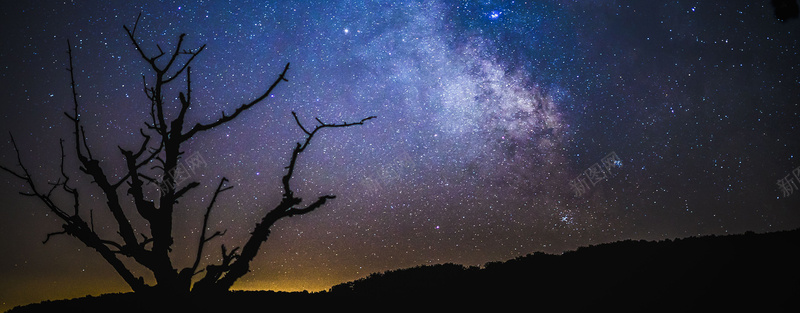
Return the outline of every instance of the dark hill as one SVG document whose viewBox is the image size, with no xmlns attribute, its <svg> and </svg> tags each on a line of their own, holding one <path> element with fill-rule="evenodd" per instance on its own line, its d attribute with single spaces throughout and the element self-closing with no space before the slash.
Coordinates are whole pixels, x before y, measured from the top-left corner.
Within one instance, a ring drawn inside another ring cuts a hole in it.
<svg viewBox="0 0 800 313">
<path fill-rule="evenodd" d="M 717 311 L 724 309 L 797 309 L 800 296 L 800 256 L 797 252 L 800 235 L 800 230 L 773 233 L 694 237 L 656 242 L 630 240 L 581 248 L 559 255 L 537 253 L 502 262 L 487 263 L 483 268 L 445 264 L 390 271 L 332 287 L 329 292 L 311 293 L 234 292 L 215 299 L 200 299 L 173 301 L 175 306 L 186 312 L 217 312 L 255 308 L 276 309 L 275 304 L 285 308 L 306 309 L 323 308 L 327 309 L 342 308 L 359 310 L 392 309 L 410 309 L 427 311 L 433 306 L 441 308 L 503 308 L 586 310 L 605 308 L 650 311 L 660 311 L 669 309 L 692 310 L 707 309 Z M 131 312 L 152 311 L 145 301 L 132 294 L 125 294 L 47 302 L 16 308 L 10 312 L 40 312 L 73 311 L 69 307 L 81 308 L 82 312 Z M 128 310 L 120 310 L 121 303 Z"/>
<path fill-rule="evenodd" d="M 331 294 L 348 295 L 360 300 L 395 301 L 402 299 L 419 299 L 470 305 L 482 305 L 489 301 L 504 304 L 519 304 L 546 308 L 589 309 L 597 307 L 628 308 L 740 308 L 744 306 L 768 308 L 798 307 L 797 302 L 800 298 L 800 254 L 798 254 L 800 230 L 773 233 L 696 237 L 655 242 L 631 240 L 582 248 L 559 255 L 536 253 L 504 262 L 487 263 L 483 269 L 450 264 L 419 267 L 380 274 L 332 287 Z"/>
</svg>

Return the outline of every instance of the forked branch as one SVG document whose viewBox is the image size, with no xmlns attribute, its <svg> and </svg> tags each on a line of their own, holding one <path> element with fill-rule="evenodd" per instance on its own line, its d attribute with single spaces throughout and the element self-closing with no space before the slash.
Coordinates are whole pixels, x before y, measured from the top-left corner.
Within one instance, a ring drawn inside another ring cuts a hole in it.
<svg viewBox="0 0 800 313">
<path fill-rule="evenodd" d="M 87 215 L 86 210 L 80 207 L 78 190 L 65 167 L 66 154 L 64 140 L 60 141 L 61 154 L 60 177 L 40 189 L 23 163 L 20 150 L 12 135 L 11 140 L 17 156 L 18 167 L 10 168 L 0 165 L 0 169 L 23 181 L 27 187 L 21 194 L 38 199 L 63 222 L 61 231 L 47 233 L 43 243 L 58 235 L 68 235 L 76 238 L 99 253 L 121 276 L 135 292 L 149 290 L 142 277 L 135 277 L 119 257 L 130 257 L 151 272 L 160 290 L 186 292 L 197 273 L 205 272 L 205 276 L 196 281 L 193 291 L 227 291 L 237 279 L 249 272 L 249 263 L 255 258 L 262 243 L 266 241 L 275 222 L 283 218 L 310 213 L 334 199 L 335 195 L 323 195 L 308 203 L 293 194 L 290 183 L 300 154 L 305 151 L 316 134 L 324 128 L 338 128 L 361 125 L 376 116 L 367 117 L 355 122 L 326 123 L 317 118 L 314 127 L 303 125 L 295 111 L 292 116 L 305 137 L 294 146 L 284 176 L 280 177 L 284 191 L 280 202 L 265 214 L 243 246 L 229 250 L 221 244 L 221 263 L 205 265 L 205 269 L 198 270 L 207 244 L 216 238 L 224 235 L 226 230 L 209 230 L 210 215 L 220 194 L 232 188 L 223 176 L 205 211 L 200 236 L 197 241 L 197 252 L 191 266 L 178 270 L 169 256 L 174 243 L 173 224 L 175 205 L 191 191 L 200 186 L 199 182 L 178 183 L 175 177 L 183 154 L 182 145 L 198 133 L 216 128 L 234 120 L 253 107 L 269 98 L 278 85 L 287 81 L 289 63 L 265 91 L 253 99 L 207 123 L 188 124 L 184 120 L 192 104 L 192 69 L 190 65 L 206 46 L 195 49 L 184 49 L 185 34 L 180 35 L 175 46 L 167 50 L 156 44 L 148 53 L 138 39 L 138 27 L 142 16 L 140 13 L 132 27 L 122 26 L 138 54 L 155 74 L 153 78 L 142 77 L 143 89 L 150 106 L 149 117 L 145 117 L 145 128 L 139 130 L 142 140 L 129 149 L 117 146 L 125 161 L 121 174 L 113 173 L 114 168 L 107 166 L 98 152 L 93 154 L 81 114 L 71 46 L 68 41 L 69 64 L 68 68 L 73 107 L 65 115 L 71 123 L 74 146 L 71 150 L 77 160 L 79 171 L 87 175 L 104 198 L 102 209 L 113 215 L 119 237 L 112 240 L 102 238 L 95 232 L 93 209 L 88 210 L 89 224 L 82 219 L 81 214 Z M 169 116 L 165 93 L 175 90 L 167 85 L 186 73 L 186 92 L 177 92 L 180 106 L 176 116 Z M 149 182 L 159 183 L 162 192 L 155 200 L 145 196 L 144 184 Z M 74 201 L 72 210 L 66 210 L 55 201 L 63 192 Z M 141 232 L 134 230 L 129 216 L 144 219 L 149 231 Z M 123 210 L 123 203 L 134 203 L 135 210 Z M 127 193 L 119 189 L 127 185 Z"/>
<path fill-rule="evenodd" d="M 280 83 L 285 81 L 289 81 L 285 78 L 290 66 L 290 63 L 287 63 L 284 69 L 276 80 L 272 84 L 265 93 L 248 103 L 244 104 L 237 108 L 235 110 L 231 115 L 227 115 L 223 110 L 222 117 L 212 123 L 206 124 L 197 123 L 194 127 L 185 134 L 182 137 L 181 141 L 186 141 L 199 132 L 208 130 L 233 120 L 240 114 L 260 102 L 267 98 Z"/>
<path fill-rule="evenodd" d="M 334 199 L 333 195 L 322 195 L 314 202 L 303 208 L 294 207 L 301 203 L 302 199 L 294 196 L 290 183 L 299 155 L 307 148 L 315 134 L 323 128 L 335 128 L 362 125 L 367 121 L 377 117 L 371 116 L 356 122 L 347 122 L 339 124 L 329 124 L 316 119 L 320 123 L 310 131 L 302 125 L 293 111 L 294 119 L 306 135 L 304 142 L 296 144 L 287 168 L 287 173 L 283 176 L 284 194 L 280 203 L 263 217 L 261 222 L 257 223 L 242 251 L 229 266 L 221 267 L 207 267 L 206 276 L 195 284 L 194 288 L 203 291 L 227 291 L 237 279 L 249 272 L 249 264 L 255 257 L 262 243 L 266 241 L 270 233 L 270 229 L 274 223 L 283 218 L 310 213 L 323 205 L 329 200 Z M 221 269 L 225 273 L 219 273 Z"/>
<path fill-rule="evenodd" d="M 208 226 L 208 222 L 211 211 L 214 206 L 216 201 L 219 194 L 234 187 L 231 186 L 224 186 L 226 182 L 228 182 L 227 178 L 223 177 L 214 193 L 212 198 L 205 212 L 196 256 L 195 260 L 191 268 L 191 273 L 195 273 L 198 267 L 203 254 L 203 249 L 206 243 L 218 236 L 221 236 L 225 234 L 227 230 L 222 232 L 218 231 L 206 238 L 206 234 Z"/>
</svg>

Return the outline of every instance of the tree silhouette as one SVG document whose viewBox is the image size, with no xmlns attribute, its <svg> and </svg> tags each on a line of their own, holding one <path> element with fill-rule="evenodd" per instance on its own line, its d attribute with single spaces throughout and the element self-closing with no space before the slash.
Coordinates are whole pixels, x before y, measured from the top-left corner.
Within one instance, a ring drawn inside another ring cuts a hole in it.
<svg viewBox="0 0 800 313">
<path fill-rule="evenodd" d="M 293 111 L 292 114 L 297 125 L 305 134 L 305 139 L 294 147 L 285 174 L 282 178 L 283 194 L 280 202 L 256 224 L 249 238 L 243 246 L 230 249 L 221 244 L 222 263 L 199 268 L 205 245 L 214 238 L 224 235 L 225 231 L 207 232 L 209 215 L 219 195 L 230 188 L 225 177 L 221 179 L 205 211 L 201 233 L 197 245 L 197 253 L 192 266 L 180 269 L 170 259 L 169 253 L 173 244 L 173 211 L 179 200 L 201 183 L 195 181 L 178 184 L 175 173 L 183 156 L 182 145 L 200 132 L 208 131 L 233 121 L 243 113 L 266 99 L 281 82 L 287 81 L 288 62 L 278 77 L 263 94 L 227 114 L 223 111 L 221 117 L 215 121 L 187 126 L 186 114 L 192 103 L 191 63 L 207 46 L 189 50 L 183 48 L 185 34 L 180 35 L 174 49 L 169 53 L 156 44 L 157 53 L 147 52 L 135 36 L 141 13 L 132 27 L 122 26 L 134 47 L 141 57 L 149 66 L 153 76 L 150 81 L 144 77 L 144 92 L 150 103 L 150 116 L 145 128 L 140 130 L 141 142 L 134 151 L 118 147 L 125 161 L 125 172 L 119 180 L 112 181 L 109 169 L 102 166 L 101 160 L 93 157 L 82 122 L 71 46 L 68 41 L 69 68 L 73 111 L 65 113 L 73 127 L 74 153 L 78 160 L 80 171 L 90 177 L 105 199 L 104 209 L 110 211 L 120 239 L 103 238 L 95 231 L 92 211 L 86 212 L 79 201 L 79 188 L 73 185 L 64 164 L 66 156 L 65 139 L 60 140 L 61 156 L 60 177 L 46 188 L 40 189 L 24 163 L 18 146 L 11 135 L 18 162 L 16 169 L 0 166 L 3 170 L 24 181 L 30 190 L 19 193 L 38 199 L 63 222 L 62 231 L 47 234 L 44 244 L 53 236 L 63 234 L 73 236 L 100 254 L 135 292 L 155 291 L 161 294 L 178 294 L 220 292 L 227 291 L 235 282 L 249 271 L 249 266 L 263 242 L 267 240 L 272 225 L 282 218 L 310 213 L 336 196 L 324 195 L 301 207 L 302 200 L 292 192 L 291 181 L 299 155 L 306 150 L 314 136 L 322 129 L 348 127 L 362 124 L 375 117 L 371 116 L 356 122 L 333 124 L 317 120 L 318 124 L 311 128 L 304 126 Z M 165 88 L 185 74 L 186 90 L 177 94 L 180 106 L 176 117 L 169 119 L 165 106 Z M 156 284 L 148 284 L 142 277 L 138 277 L 122 262 L 126 258 L 132 260 L 152 272 Z M 150 234 L 136 234 L 129 215 L 136 215 L 148 223 Z M 161 193 L 154 199 L 146 195 L 143 186 L 150 183 L 158 183 Z M 72 208 L 68 209 L 54 199 L 56 191 L 69 195 Z M 122 206 L 122 197 L 132 197 L 136 214 L 125 213 Z"/>
</svg>

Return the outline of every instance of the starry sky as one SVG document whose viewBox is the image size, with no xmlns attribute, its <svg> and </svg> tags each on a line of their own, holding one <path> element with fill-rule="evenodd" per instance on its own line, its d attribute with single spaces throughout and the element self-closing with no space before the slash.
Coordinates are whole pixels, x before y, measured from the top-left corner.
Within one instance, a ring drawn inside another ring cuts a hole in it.
<svg viewBox="0 0 800 313">
<path fill-rule="evenodd" d="M 290 61 L 288 79 L 269 98 L 227 125 L 199 135 L 183 147 L 187 154 L 203 159 L 190 178 L 201 183 L 176 209 L 173 262 L 185 267 L 192 262 L 205 208 L 222 175 L 235 188 L 221 195 L 210 218 L 210 230 L 229 230 L 210 245 L 204 262 L 219 262 L 218 244 L 241 246 L 258 220 L 281 199 L 281 177 L 295 143 L 304 139 L 291 114 L 295 110 L 303 123 L 356 121 L 373 114 L 379 117 L 361 126 L 324 130 L 300 158 L 294 178 L 295 194 L 310 200 L 327 193 L 338 197 L 315 212 L 280 221 L 250 268 L 254 271 L 237 282 L 233 289 L 320 290 L 379 271 L 449 262 L 473 266 L 536 252 L 559 253 L 582 246 L 628 239 L 654 240 L 702 235 L 786 230 L 800 227 L 800 42 L 800 20 L 778 21 L 768 1 L 567 1 L 349 1 L 140 1 L 122 4 L 105 1 L 4 2 L 0 7 L 4 44 L 0 47 L 1 163 L 11 168 L 17 164 L 8 132 L 13 134 L 28 167 L 41 185 L 58 178 L 59 138 L 70 140 L 71 125 L 62 112 L 72 109 L 66 40 L 72 44 L 83 120 L 92 151 L 117 178 L 125 174 L 118 145 L 131 150 L 140 143 L 139 129 L 149 117 L 149 103 L 142 91 L 142 75 L 152 77 L 121 26 L 132 25 L 141 11 L 137 36 L 149 52 L 173 47 L 183 32 L 187 49 L 208 45 L 192 64 L 193 105 L 188 114 L 189 123 L 209 122 L 262 94 Z M 0 308 L 37 301 L 130 290 L 100 257 L 74 238 L 59 236 L 42 246 L 46 234 L 60 230 L 60 223 L 42 204 L 17 194 L 28 186 L 3 172 L 0 250 Z M 95 225 L 111 219 L 103 214 L 100 190 L 75 172 L 86 205 L 95 207 Z M 179 85 L 167 92 L 167 103 L 177 109 Z M 97 231 L 113 237 L 115 229 L 107 227 Z M 67 164 L 76 170 L 78 161 L 68 155 Z"/>
</svg>

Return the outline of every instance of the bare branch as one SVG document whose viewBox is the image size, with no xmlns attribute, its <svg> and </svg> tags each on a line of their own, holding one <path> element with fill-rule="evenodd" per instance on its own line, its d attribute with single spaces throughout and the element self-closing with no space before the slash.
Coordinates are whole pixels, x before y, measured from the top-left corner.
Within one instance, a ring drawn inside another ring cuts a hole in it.
<svg viewBox="0 0 800 313">
<path fill-rule="evenodd" d="M 78 214 L 77 207 L 74 215 L 70 216 L 56 205 L 49 196 L 41 193 L 37 190 L 36 186 L 27 169 L 23 164 L 19 149 L 12 135 L 11 140 L 17 155 L 18 165 L 22 169 L 22 173 L 18 173 L 11 171 L 4 167 L 5 170 L 24 180 L 28 185 L 31 190 L 27 195 L 33 196 L 39 199 L 46 205 L 48 209 L 65 222 L 62 226 L 64 231 L 54 232 L 48 234 L 42 244 L 46 244 L 52 236 L 66 234 L 77 238 L 87 246 L 96 250 L 117 272 L 131 287 L 135 291 L 143 290 L 146 286 L 142 280 L 136 279 L 133 275 L 120 260 L 116 258 L 116 254 L 121 253 L 123 246 L 107 240 L 101 240 L 95 232 L 82 220 Z M 110 245 L 119 249 L 119 251 L 112 251 L 105 245 Z M 67 185 L 66 181 L 60 184 L 71 190 Z M 93 216 L 90 210 L 90 216 L 93 225 Z M 77 190 L 73 195 L 77 198 Z M 63 144 L 62 146 L 62 159 L 63 157 Z M 66 176 L 64 172 L 62 175 Z"/>
<path fill-rule="evenodd" d="M 358 125 L 363 125 L 366 121 L 377 118 L 377 116 L 368 116 L 370 117 L 364 118 L 357 122 L 346 122 L 338 124 L 328 124 L 323 122 L 318 118 L 316 118 L 320 125 L 316 126 L 314 130 L 309 135 L 303 145 L 303 149 L 308 146 L 314 134 L 318 131 L 324 128 L 333 128 L 348 127 Z"/>
<path fill-rule="evenodd" d="M 140 233 L 143 239 L 141 243 L 140 244 L 141 247 L 143 247 L 148 244 L 152 242 L 153 240 L 153 238 L 150 238 L 145 235 L 146 234 Z"/>
<path fill-rule="evenodd" d="M 111 184 L 115 189 L 122 185 L 126 181 L 134 176 L 142 176 L 138 171 L 141 167 L 147 164 L 158 156 L 163 147 L 162 143 L 156 148 L 150 148 L 151 151 L 149 156 L 136 164 L 136 160 L 149 149 L 148 144 L 151 139 L 149 135 L 145 134 L 141 128 L 140 133 L 145 139 L 136 153 L 124 149 L 120 147 L 118 147 L 121 153 L 125 156 L 126 160 L 130 159 L 133 163 L 128 164 L 128 172 L 117 183 Z"/>
<path fill-rule="evenodd" d="M 186 112 L 191 104 L 191 66 L 187 70 L 187 88 L 185 97 L 183 92 L 179 93 L 179 99 L 181 103 L 181 108 L 177 119 L 182 123 L 185 117 Z"/>
<path fill-rule="evenodd" d="M 108 245 L 112 246 L 118 249 L 118 251 L 122 252 L 124 249 L 124 247 L 120 244 L 114 241 L 108 240 L 101 240 L 102 243 Z"/>
<path fill-rule="evenodd" d="M 197 182 L 192 182 L 187 185 L 179 190 L 176 191 L 174 195 L 174 200 L 176 201 L 181 197 L 187 192 L 192 189 L 198 187 L 200 184 Z"/>
<path fill-rule="evenodd" d="M 72 195 L 73 199 L 73 204 L 74 212 L 73 216 L 79 216 L 79 207 L 80 209 L 79 194 L 77 189 L 69 187 L 68 183 L 70 179 L 66 172 L 65 168 L 64 163 L 66 157 L 65 150 L 63 145 L 64 141 L 62 138 L 59 143 L 60 144 L 61 156 L 60 169 L 62 177 L 65 179 L 62 185 L 64 191 Z"/>
<path fill-rule="evenodd" d="M 239 255 L 236 253 L 239 248 L 240 247 L 235 247 L 230 253 L 226 253 L 226 249 L 224 244 L 222 245 L 221 246 L 221 252 L 223 259 L 223 263 L 222 261 L 223 266 L 225 266 L 229 265 L 231 261 L 235 260 Z"/>
<path fill-rule="evenodd" d="M 67 231 L 65 230 L 62 231 L 50 233 L 47 234 L 46 238 L 42 243 L 42 244 L 46 244 L 50 239 L 53 236 L 58 235 L 67 234 Z"/>
<path fill-rule="evenodd" d="M 190 63 L 205 49 L 206 45 L 204 44 L 199 48 L 195 51 L 184 51 L 179 54 L 186 54 L 191 55 L 181 68 L 173 74 L 173 76 L 164 80 L 164 83 L 168 83 L 178 77 L 183 71 L 187 69 Z M 177 57 L 178 53 L 178 49 L 176 47 L 176 52 L 173 57 Z M 169 68 L 172 64 L 170 63 L 165 69 Z"/>
<path fill-rule="evenodd" d="M 67 41 L 68 45 L 68 51 L 69 66 L 67 70 L 70 74 L 70 85 L 72 93 L 73 103 L 73 115 L 71 116 L 65 112 L 65 115 L 73 122 L 74 128 L 74 135 L 76 155 L 82 163 L 86 159 L 82 153 L 80 135 L 79 136 L 80 126 L 79 122 L 80 120 L 79 107 L 78 96 L 76 88 L 76 84 L 74 74 L 73 58 L 72 54 L 71 45 L 68 39 Z"/>
<path fill-rule="evenodd" d="M 25 180 L 27 181 L 28 179 L 25 175 L 27 174 L 20 174 L 4 166 L 0 165 L 0 169 L 1 169 L 11 174 L 20 179 Z"/>
<path fill-rule="evenodd" d="M 197 123 L 192 129 L 182 136 L 182 141 L 186 141 L 198 132 L 208 130 L 228 122 L 236 118 L 240 114 L 268 97 L 279 83 L 283 81 L 288 81 L 285 77 L 291 63 L 287 63 L 283 71 L 268 89 L 265 93 L 260 96 L 249 103 L 242 105 L 235 110 L 234 113 L 228 116 L 223 111 L 222 117 L 216 121 L 208 124 L 203 124 Z"/>
<path fill-rule="evenodd" d="M 224 244 L 221 247 L 221 251 L 222 261 L 220 265 L 209 265 L 203 270 L 191 273 L 192 276 L 205 271 L 206 275 L 204 277 L 194 284 L 193 290 L 211 291 L 218 287 L 217 283 L 224 273 L 227 278 L 231 265 L 231 263 L 239 258 L 239 254 L 235 253 L 239 250 L 239 247 L 234 248 L 229 254 Z M 182 272 L 188 273 L 188 268 Z"/>
<path fill-rule="evenodd" d="M 223 236 L 227 233 L 227 229 L 221 232 L 219 231 L 214 231 L 216 232 L 204 240 L 206 242 L 210 241 L 216 237 Z"/>
<path fill-rule="evenodd" d="M 92 177 L 97 185 L 102 189 L 107 201 L 108 208 L 114 217 L 118 225 L 119 232 L 128 246 L 139 246 L 129 220 L 123 211 L 117 194 L 115 186 L 110 184 L 104 170 L 100 166 L 100 162 L 92 157 L 86 142 L 85 132 L 80 124 L 79 103 L 74 74 L 73 57 L 71 47 L 68 40 L 68 47 L 70 82 L 73 98 L 74 112 L 72 116 L 67 115 L 72 121 L 74 126 L 75 148 L 77 157 L 81 164 L 81 170 Z M 87 151 L 87 155 L 82 154 L 81 142 L 84 142 L 84 147 Z M 52 202 L 48 198 L 46 202 Z"/>
<path fill-rule="evenodd" d="M 126 175 L 116 184 L 111 187 L 115 190 L 118 186 L 129 179 L 130 179 L 129 186 L 127 193 L 133 197 L 136 208 L 140 216 L 151 222 L 154 217 L 156 209 L 154 204 L 150 201 L 146 200 L 144 196 L 142 176 L 138 171 L 139 169 L 147 160 L 139 164 L 136 163 L 137 155 L 143 152 L 149 139 L 147 136 L 139 152 L 135 154 L 131 151 L 125 150 L 120 147 L 119 148 L 125 159 L 128 170 Z M 152 158 L 153 154 L 149 157 Z"/>
<path fill-rule="evenodd" d="M 221 233 L 218 231 L 213 234 L 210 237 L 206 238 L 206 233 L 208 226 L 208 222 L 211 211 L 216 201 L 219 194 L 223 192 L 232 188 L 232 186 L 224 187 L 225 183 L 228 181 L 227 178 L 223 177 L 213 195 L 204 215 L 200 238 L 199 240 L 197 252 L 195 260 L 191 268 L 191 272 L 194 273 L 199 265 L 205 243 L 209 241 L 218 236 L 224 235 L 226 231 Z"/>
<path fill-rule="evenodd" d="M 134 46 L 140 54 L 140 56 L 154 67 L 157 68 L 155 65 L 155 60 L 156 60 L 165 54 L 161 49 L 161 48 L 157 46 L 160 52 L 160 54 L 154 57 L 148 57 L 142 48 L 139 43 L 135 38 L 135 31 L 138 25 L 141 16 L 141 12 L 137 18 L 132 30 L 125 25 L 123 25 L 123 29 L 125 30 Z"/>
<path fill-rule="evenodd" d="M 133 28 L 131 32 L 131 35 L 135 34 L 136 29 L 137 27 L 142 14 L 141 12 L 140 12 L 137 17 L 135 23 L 134 22 Z"/>
<path fill-rule="evenodd" d="M 69 215 L 59 207 L 50 199 L 49 195 L 43 194 L 38 190 L 27 168 L 23 163 L 20 151 L 12 134 L 9 135 L 16 154 L 18 165 L 22 172 L 19 173 L 4 166 L 0 166 L 4 171 L 8 172 L 27 183 L 30 190 L 30 192 L 19 192 L 23 195 L 37 198 L 47 206 L 49 210 L 65 221 L 69 221 Z"/>
<path fill-rule="evenodd" d="M 304 143 L 297 143 L 293 151 L 289 164 L 286 168 L 288 169 L 287 174 L 282 179 L 284 190 L 284 197 L 292 198 L 292 193 L 290 185 L 290 181 L 293 174 L 297 159 L 300 153 L 302 153 L 310 143 L 315 134 L 320 130 L 326 128 L 331 128 L 348 127 L 358 125 L 362 125 L 367 121 L 378 117 L 372 116 L 364 118 L 357 122 L 347 122 L 339 124 L 326 124 L 319 119 L 315 119 L 321 124 L 315 127 L 311 132 L 307 131 L 298 120 L 296 113 L 292 112 L 298 125 L 307 135 Z"/>
<path fill-rule="evenodd" d="M 66 159 L 64 140 L 59 141 L 61 150 L 60 177 L 40 189 L 23 163 L 20 151 L 12 135 L 19 168 L 0 167 L 4 171 L 23 181 L 28 187 L 20 194 L 38 199 L 63 222 L 63 231 L 49 233 L 42 243 L 47 243 L 53 236 L 65 234 L 76 238 L 99 253 L 136 292 L 149 289 L 142 277 L 135 277 L 120 257 L 129 257 L 151 271 L 159 287 L 163 284 L 166 291 L 175 291 L 190 286 L 194 275 L 205 271 L 205 276 L 192 286 L 201 290 L 227 291 L 237 279 L 249 272 L 249 265 L 270 233 L 270 228 L 281 218 L 311 213 L 337 197 L 324 194 L 308 205 L 293 194 L 290 183 L 300 154 L 307 148 L 317 132 L 325 128 L 346 127 L 360 125 L 375 117 L 371 116 L 356 122 L 326 123 L 315 117 L 317 124 L 305 126 L 294 111 L 291 115 L 306 137 L 293 147 L 286 173 L 282 178 L 284 194 L 277 206 L 267 212 L 253 230 L 250 237 L 241 248 L 228 249 L 221 244 L 221 263 L 205 265 L 205 269 L 199 270 L 207 243 L 226 234 L 227 230 L 209 230 L 210 215 L 220 194 L 232 188 L 226 177 L 222 177 L 205 211 L 196 255 L 191 266 L 178 271 L 170 257 L 173 243 L 173 214 L 177 203 L 190 191 L 200 186 L 200 182 L 177 182 L 172 171 L 178 169 L 183 151 L 181 145 L 200 132 L 212 129 L 232 121 L 248 110 L 269 98 L 280 83 L 288 81 L 286 76 L 290 67 L 289 62 L 264 93 L 237 107 L 229 115 L 223 110 L 220 117 L 208 123 L 197 123 L 192 126 L 185 125 L 185 118 L 193 103 L 192 68 L 191 64 L 207 46 L 203 45 L 196 49 L 184 49 L 186 35 L 181 33 L 174 47 L 163 47 L 157 44 L 147 52 L 139 40 L 138 25 L 143 17 L 140 12 L 132 27 L 122 26 L 139 55 L 154 72 L 153 81 L 142 75 L 142 89 L 150 103 L 150 116 L 144 118 L 144 129 L 139 129 L 142 139 L 130 150 L 117 146 L 125 161 L 124 171 L 118 174 L 93 155 L 81 115 L 71 44 L 67 40 L 69 61 L 68 68 L 73 108 L 64 113 L 72 125 L 74 151 L 80 171 L 88 175 L 105 198 L 104 204 L 117 224 L 116 232 L 121 238 L 104 239 L 95 232 L 93 210 L 89 209 L 89 224 L 82 219 L 79 192 L 65 167 Z M 180 104 L 177 116 L 173 116 L 170 108 L 166 107 L 165 94 L 174 90 L 170 84 L 186 73 L 186 91 L 177 93 Z M 145 198 L 144 184 L 155 181 L 160 174 L 167 187 L 156 199 Z M 72 196 L 74 207 L 72 214 L 65 212 L 55 201 L 62 192 Z M 135 213 L 123 209 L 121 197 L 126 196 L 118 189 L 127 183 L 127 193 L 136 208 Z M 138 214 L 145 222 L 150 231 L 141 232 L 135 231 L 129 218 Z M 153 141 L 150 130 L 154 130 L 158 137 Z"/>
<path fill-rule="evenodd" d="M 249 264 L 255 257 L 262 243 L 266 241 L 270 233 L 271 226 L 281 218 L 304 214 L 311 212 L 325 204 L 327 200 L 334 199 L 333 195 L 320 196 L 315 202 L 304 208 L 293 208 L 301 203 L 302 199 L 295 197 L 290 187 L 290 183 L 299 154 L 303 152 L 315 134 L 323 128 L 342 127 L 361 125 L 368 120 L 375 118 L 375 115 L 363 119 L 358 122 L 335 124 L 327 124 L 320 121 L 320 125 L 316 126 L 314 130 L 309 132 L 300 124 L 294 113 L 298 125 L 308 133 L 304 144 L 297 143 L 293 151 L 286 174 L 282 179 L 284 187 L 284 194 L 280 203 L 263 217 L 260 223 L 256 225 L 250 237 L 244 246 L 241 253 L 234 262 L 227 269 L 227 273 L 216 282 L 213 287 L 206 287 L 206 283 L 200 284 L 201 287 L 219 290 L 228 290 L 237 279 L 249 272 Z M 206 281 L 213 278 L 210 272 L 201 281 Z"/>
<path fill-rule="evenodd" d="M 320 197 L 313 203 L 305 208 L 300 209 L 298 208 L 293 208 L 286 211 L 286 216 L 289 217 L 295 215 L 300 215 L 308 213 L 324 205 L 326 201 L 331 199 L 335 199 L 336 197 L 332 195 L 326 195 Z"/>
<path fill-rule="evenodd" d="M 89 159 L 93 159 L 93 157 L 87 141 L 87 136 L 86 138 L 85 130 L 83 126 L 80 127 L 80 128 L 82 140 L 83 142 L 84 148 L 86 151 L 87 155 Z"/>
<path fill-rule="evenodd" d="M 293 111 L 291 112 L 296 122 L 296 123 L 306 135 L 311 135 L 311 133 L 307 130 L 306 129 L 299 120 L 297 114 Z"/>
</svg>

